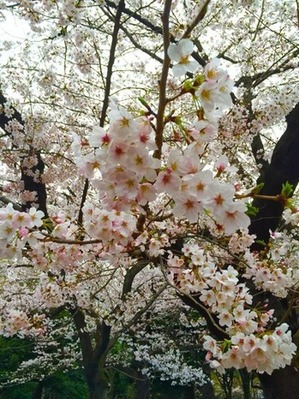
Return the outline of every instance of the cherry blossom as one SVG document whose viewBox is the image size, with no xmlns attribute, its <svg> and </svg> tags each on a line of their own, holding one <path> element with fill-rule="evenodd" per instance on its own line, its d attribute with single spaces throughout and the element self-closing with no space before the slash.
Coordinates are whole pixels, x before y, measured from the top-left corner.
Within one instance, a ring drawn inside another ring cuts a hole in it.
<svg viewBox="0 0 299 399">
<path fill-rule="evenodd" d="M 187 39 L 182 39 L 176 44 L 171 44 L 168 49 L 168 55 L 172 61 L 178 62 L 174 65 L 173 65 L 172 69 L 174 76 L 181 76 L 189 72 L 195 72 L 198 66 L 198 62 L 189 59 L 193 51 L 193 44 L 191 40 Z"/>
</svg>

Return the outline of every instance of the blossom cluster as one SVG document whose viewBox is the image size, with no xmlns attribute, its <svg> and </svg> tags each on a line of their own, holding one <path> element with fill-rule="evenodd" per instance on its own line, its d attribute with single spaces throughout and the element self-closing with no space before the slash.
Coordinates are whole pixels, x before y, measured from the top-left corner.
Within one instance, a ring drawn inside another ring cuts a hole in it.
<svg viewBox="0 0 299 399">
<path fill-rule="evenodd" d="M 245 367 L 250 371 L 255 369 L 259 372 L 266 372 L 270 374 L 275 369 L 290 364 L 291 359 L 296 350 L 296 345 L 292 343 L 291 333 L 286 324 L 277 327 L 273 333 L 267 331 L 267 326 L 273 315 L 274 310 L 268 309 L 252 308 L 253 298 L 245 284 L 240 282 L 237 270 L 232 266 L 225 267 L 217 266 L 211 256 L 207 253 L 196 243 L 189 243 L 184 245 L 182 252 L 184 256 L 180 258 L 171 254 L 168 259 L 169 275 L 170 281 L 182 292 L 188 295 L 197 295 L 200 302 L 210 312 L 217 317 L 218 326 L 230 339 L 220 343 L 206 335 L 204 347 L 210 352 L 206 360 L 211 361 L 211 365 L 220 371 L 230 367 L 241 368 Z M 188 268 L 183 267 L 187 262 Z M 239 344 L 244 343 L 244 348 Z"/>
<path fill-rule="evenodd" d="M 143 375 L 149 378 L 153 377 L 157 373 L 161 381 L 171 380 L 173 385 L 187 385 L 195 381 L 196 385 L 203 385 L 205 382 L 204 374 L 201 368 L 193 367 L 183 360 L 181 352 L 177 349 L 170 349 L 166 352 L 157 354 L 152 354 L 149 347 L 146 345 L 140 345 L 139 348 L 134 351 L 135 360 L 146 364 L 141 370 Z"/>
<path fill-rule="evenodd" d="M 296 352 L 296 346 L 292 341 L 291 331 L 288 330 L 289 327 L 285 322 L 271 331 L 259 335 L 253 334 L 247 335 L 241 332 L 233 335 L 222 343 L 218 343 L 211 336 L 205 336 L 205 341 L 203 346 L 208 352 L 206 358 L 209 362 L 211 367 L 222 373 L 225 369 L 232 368 L 240 369 L 245 368 L 249 371 L 255 370 L 259 373 L 265 373 L 272 374 L 273 371 L 291 364 L 292 357 Z"/>
<path fill-rule="evenodd" d="M 16 335 L 20 337 L 29 336 L 36 336 L 43 335 L 45 331 L 46 327 L 45 322 L 45 315 L 40 315 L 36 314 L 31 316 L 23 310 L 7 307 L 2 310 L 0 318 L 0 335 L 8 337 Z"/>
<path fill-rule="evenodd" d="M 95 208 L 91 203 L 87 202 L 83 206 L 84 221 L 83 225 L 86 233 L 94 239 L 99 239 L 105 245 L 109 244 L 110 246 L 109 250 L 111 251 L 113 246 L 117 245 L 122 246 L 127 246 L 136 227 L 136 220 L 134 216 L 129 213 L 121 211 L 117 211 L 113 209 L 110 211 L 103 209 Z"/>
<path fill-rule="evenodd" d="M 246 213 L 246 206 L 244 202 L 240 201 L 234 201 L 235 190 L 233 184 L 225 182 L 214 176 L 210 170 L 203 170 L 202 166 L 194 156 L 193 148 L 188 148 L 183 155 L 174 149 L 170 153 L 166 169 L 159 172 L 157 179 L 154 185 L 159 192 L 165 192 L 171 196 L 174 201 L 173 214 L 175 217 L 188 219 L 192 223 L 197 222 L 200 214 L 207 213 L 222 229 L 227 234 L 231 234 L 240 229 L 245 229 L 249 226 L 250 220 Z"/>
<path fill-rule="evenodd" d="M 214 111 L 216 107 L 219 111 L 232 105 L 231 95 L 230 94 L 233 88 L 233 82 L 229 77 L 227 72 L 220 68 L 220 61 L 218 58 L 214 58 L 205 66 L 203 76 L 204 80 L 194 95 L 200 99 L 203 109 L 207 112 Z M 193 73 L 197 70 L 199 65 L 197 61 L 191 59 L 193 50 L 193 42 L 189 39 L 182 39 L 176 44 L 171 44 L 168 49 L 168 55 L 172 61 L 176 62 L 172 68 L 173 74 L 176 76 L 182 76 L 189 72 Z"/>
<path fill-rule="evenodd" d="M 7 259 L 21 256 L 21 252 L 27 243 L 31 243 L 36 242 L 37 237 L 39 236 L 39 232 L 33 230 L 42 226 L 44 214 L 43 212 L 33 207 L 28 212 L 21 212 L 14 209 L 12 204 L 10 202 L 5 208 L 1 208 L 0 213 L 0 250 L 1 258 Z"/>
<path fill-rule="evenodd" d="M 279 239 L 277 244 L 274 239 L 271 242 L 272 246 L 268 252 L 267 255 L 260 258 L 258 253 L 247 253 L 245 257 L 247 265 L 244 277 L 252 280 L 257 288 L 263 290 L 271 292 L 277 297 L 284 298 L 288 295 L 290 288 L 298 286 L 299 277 L 298 256 L 298 248 L 293 245 L 286 239 L 283 245 Z"/>
<path fill-rule="evenodd" d="M 107 131 L 100 127 L 95 127 L 87 142 L 75 135 L 72 146 L 77 166 L 81 174 L 92 181 L 93 185 L 98 190 L 103 208 L 107 210 L 126 211 L 143 211 L 143 207 L 156 199 L 159 194 L 168 195 L 175 201 L 172 212 L 175 217 L 182 219 L 186 218 L 190 223 L 197 223 L 200 214 L 207 213 L 226 234 L 230 234 L 239 229 L 246 229 L 250 221 L 246 213 L 246 206 L 244 202 L 234 200 L 235 189 L 233 183 L 223 182 L 217 176 L 229 169 L 228 160 L 223 156 L 216 162 L 216 177 L 205 165 L 200 159 L 205 145 L 213 139 L 218 129 L 217 122 L 223 111 L 223 107 L 230 105 L 230 91 L 232 82 L 225 71 L 219 67 L 219 60 L 213 59 L 204 69 L 204 80 L 195 93 L 200 100 L 205 116 L 201 119 L 196 119 L 190 128 L 189 134 L 192 141 L 184 150 L 180 149 L 170 148 L 168 156 L 163 160 L 163 164 L 153 156 L 156 148 L 150 119 L 145 117 L 135 118 L 115 102 L 111 100 L 110 125 Z"/>
<path fill-rule="evenodd" d="M 87 146 L 76 136 L 73 145 L 73 149 L 75 156 L 76 163 L 81 174 L 92 180 L 93 185 L 97 188 L 104 208 L 127 211 L 130 207 L 139 205 L 142 206 L 156 198 L 156 191 L 152 184 L 156 177 L 156 169 L 160 167 L 160 162 L 152 156 L 152 151 L 156 148 L 149 118 L 141 117 L 136 120 L 124 109 L 112 103 L 112 109 L 110 113 L 110 126 L 107 132 L 100 127 L 95 127 L 91 136 L 88 140 L 89 148 L 93 150 L 82 156 L 81 149 Z"/>
<path fill-rule="evenodd" d="M 52 219 L 52 233 L 38 231 L 43 224 L 44 213 L 32 207 L 28 213 L 16 211 L 9 205 L 0 211 L 0 254 L 3 259 L 21 258 L 26 254 L 38 272 L 38 283 L 30 296 L 39 310 L 67 305 L 72 306 L 74 302 L 83 309 L 93 309 L 88 314 L 104 315 L 110 326 L 122 324 L 133 318 L 129 307 L 138 314 L 147 304 L 152 295 L 150 284 L 144 287 L 139 279 L 138 291 L 127 293 L 124 301 L 120 281 L 125 275 L 127 266 L 143 265 L 131 259 L 136 248 L 142 252 L 144 264 L 165 254 L 165 248 L 171 247 L 172 237 L 170 231 L 170 223 L 177 223 L 174 236 L 187 233 L 196 227 L 202 214 L 217 232 L 225 235 L 230 251 L 235 254 L 245 252 L 253 241 L 247 230 L 250 222 L 244 201 L 236 198 L 236 187 L 231 166 L 225 155 L 207 158 L 209 147 L 217 136 L 219 119 L 232 103 L 230 94 L 233 88 L 233 82 L 221 67 L 219 59 L 212 59 L 192 82 L 189 91 L 192 95 L 194 109 L 189 114 L 197 117 L 191 122 L 175 122 L 165 116 L 165 138 L 170 122 L 178 125 L 184 135 L 184 143 L 163 144 L 161 159 L 157 159 L 157 145 L 152 127 L 157 113 L 149 108 L 147 116 L 134 117 L 111 99 L 110 124 L 108 129 L 96 126 L 86 140 L 75 134 L 72 148 L 79 173 L 90 181 L 97 192 L 101 204 L 97 206 L 87 199 L 82 208 L 83 224 L 74 223 L 70 218 Z M 175 256 L 170 250 L 167 260 L 171 284 L 187 295 L 196 295 L 207 311 L 215 316 L 220 330 L 231 338 L 220 343 L 207 336 L 204 344 L 209 353 L 207 358 L 217 370 L 233 367 L 270 373 L 275 369 L 289 364 L 295 348 L 286 324 L 279 326 L 273 331 L 265 330 L 274 312 L 270 309 L 257 309 L 252 307 L 252 296 L 244 283 L 240 282 L 238 270 L 230 264 L 219 263 L 195 242 L 190 242 L 182 247 L 183 256 Z M 162 379 L 172 378 L 174 382 L 184 384 L 202 376 L 200 371 L 188 366 L 177 349 L 152 355 L 145 345 L 134 351 L 135 361 L 147 363 L 142 372 L 148 376 L 153 370 L 160 373 Z M 260 260 L 248 251 L 246 277 L 252 279 L 258 288 L 269 290 L 276 295 L 285 297 L 295 275 L 282 261 L 279 268 L 269 259 Z M 172 70 L 175 76 L 195 73 L 200 66 L 192 59 L 193 43 L 187 38 L 169 46 L 168 55 L 174 64 Z M 0 333 L 9 335 L 31 331 L 33 325 L 24 310 L 2 311 L 6 324 Z M 163 229 L 155 221 L 154 203 L 159 204 L 156 216 L 164 212 L 162 204 L 168 203 L 167 226 Z M 82 72 L 89 73 L 93 58 L 88 58 L 82 49 L 76 60 Z M 44 74 L 43 84 L 48 91 L 53 85 L 53 75 Z M 30 173 L 37 160 L 29 156 L 23 163 Z M 149 216 L 146 227 L 142 226 L 136 239 L 138 219 Z M 32 193 L 23 192 L 23 201 L 33 201 Z M 70 20 L 76 15 L 75 10 L 65 7 Z M 188 93 L 188 84 L 181 92 L 178 96 Z M 146 282 L 155 280 L 148 272 Z M 10 131 L 17 131 L 17 126 L 10 126 Z M 109 259 L 105 268 L 100 262 Z M 87 237 L 91 241 L 82 243 Z M 96 294 L 92 296 L 90 286 Z M 72 2 L 64 1 L 66 6 Z M 69 93 L 69 102 L 73 101 Z"/>
<path fill-rule="evenodd" d="M 188 338 L 192 337 L 189 330 L 185 328 L 186 336 L 180 329 L 180 343 L 173 338 L 173 335 L 169 336 L 162 327 L 164 321 L 161 321 L 158 326 L 153 323 L 151 330 L 140 329 L 134 332 L 134 340 L 130 334 L 122 336 L 119 341 L 123 346 L 121 353 L 116 353 L 109 358 L 110 362 L 123 365 L 129 367 L 131 363 L 137 364 L 141 374 L 149 379 L 158 379 L 162 381 L 169 381 L 173 385 L 188 385 L 192 383 L 198 386 L 205 384 L 206 380 L 206 376 L 196 360 L 192 360 L 185 354 L 186 350 L 181 350 L 179 346 L 188 346 Z M 175 332 L 172 328 L 168 330 L 175 335 Z M 196 341 L 195 333 L 192 338 Z M 190 329 L 190 322 L 186 324 Z M 157 312 L 155 317 L 160 318 Z M 168 312 L 168 318 L 171 313 Z"/>
</svg>

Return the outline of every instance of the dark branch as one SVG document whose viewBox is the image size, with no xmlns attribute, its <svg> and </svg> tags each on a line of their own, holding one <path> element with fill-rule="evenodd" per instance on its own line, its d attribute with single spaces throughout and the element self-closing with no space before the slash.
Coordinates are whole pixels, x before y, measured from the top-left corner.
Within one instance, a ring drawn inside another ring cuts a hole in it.
<svg viewBox="0 0 299 399">
<path fill-rule="evenodd" d="M 29 149 L 27 155 L 22 155 L 20 164 L 21 178 L 24 186 L 23 189 L 32 192 L 36 192 L 37 194 L 36 200 L 32 201 L 28 201 L 22 205 L 22 210 L 25 211 L 32 206 L 33 202 L 38 204 L 38 208 L 43 211 L 46 217 L 48 217 L 47 206 L 47 200 L 46 187 L 42 180 L 42 176 L 44 171 L 45 165 L 41 156 L 40 151 L 38 151 L 29 145 Z M 9 124 L 15 121 L 20 125 L 25 136 L 25 123 L 20 113 L 13 107 L 9 105 L 7 100 L 0 90 L 0 127 L 4 132 L 6 136 L 12 136 L 11 132 L 9 128 Z M 27 157 L 37 158 L 34 166 L 30 168 L 24 167 L 24 162 Z M 8 107 L 12 115 L 4 113 Z M 12 144 L 15 148 L 16 145 Z"/>
</svg>

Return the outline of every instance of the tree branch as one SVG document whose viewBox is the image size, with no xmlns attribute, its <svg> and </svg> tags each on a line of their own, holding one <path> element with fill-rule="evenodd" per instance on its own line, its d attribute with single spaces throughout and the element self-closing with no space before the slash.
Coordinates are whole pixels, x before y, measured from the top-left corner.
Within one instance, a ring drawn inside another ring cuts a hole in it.
<svg viewBox="0 0 299 399">
<path fill-rule="evenodd" d="M 72 308 L 70 312 L 73 318 L 78 335 L 80 340 L 82 353 L 84 368 L 86 371 L 88 368 L 88 366 L 93 352 L 92 345 L 89 333 L 86 331 L 86 327 L 85 316 L 82 310 L 77 307 L 73 309 Z"/>
<path fill-rule="evenodd" d="M 105 82 L 106 82 L 103 103 L 100 120 L 100 126 L 103 127 L 105 122 L 108 107 L 111 88 L 111 83 L 113 71 L 113 67 L 115 60 L 115 53 L 117 44 L 118 34 L 120 27 L 120 23 L 122 12 L 124 8 L 124 0 L 120 0 L 117 10 L 114 21 L 114 29 L 112 35 L 112 40 L 110 48 L 109 58 L 106 77 Z M 78 217 L 78 224 L 82 226 L 83 220 L 83 212 L 82 210 L 86 200 L 88 192 L 89 184 L 88 179 L 85 179 L 84 187 L 80 207 Z"/>
<path fill-rule="evenodd" d="M 22 205 L 22 210 L 25 211 L 32 206 L 32 202 L 37 203 L 40 210 L 44 212 L 46 218 L 48 217 L 47 206 L 47 198 L 46 187 L 42 180 L 45 165 L 43 160 L 39 151 L 34 148 L 29 143 L 29 149 L 26 155 L 22 156 L 20 164 L 21 178 L 24 184 L 23 191 L 37 192 L 37 199 L 34 201 L 28 201 Z M 4 131 L 6 136 L 11 136 L 12 134 L 9 128 L 9 124 L 14 121 L 17 121 L 25 134 L 25 123 L 21 115 L 14 107 L 10 106 L 9 111 L 13 113 L 9 117 L 5 112 L 5 108 L 8 107 L 8 101 L 0 90 L 0 128 Z M 36 164 L 30 168 L 24 167 L 24 160 L 28 157 L 36 157 Z M 15 148 L 16 145 L 12 144 Z"/>
<path fill-rule="evenodd" d="M 170 60 L 167 53 L 169 46 L 170 42 L 169 33 L 169 17 L 171 8 L 172 0 L 165 0 L 164 12 L 162 16 L 163 30 L 164 57 L 161 78 L 159 82 L 159 102 L 157 116 L 156 133 L 155 142 L 156 140 L 157 149 L 154 154 L 154 157 L 160 159 L 162 152 L 163 137 L 164 125 L 164 114 L 167 101 L 166 96 L 166 88 L 167 80 L 170 64 Z"/>
<path fill-rule="evenodd" d="M 187 27 L 182 37 L 183 38 L 188 38 L 192 32 L 193 30 L 205 16 L 208 8 L 208 6 L 211 0 L 206 0 L 204 4 L 200 7 L 199 11 L 194 19 Z"/>
</svg>

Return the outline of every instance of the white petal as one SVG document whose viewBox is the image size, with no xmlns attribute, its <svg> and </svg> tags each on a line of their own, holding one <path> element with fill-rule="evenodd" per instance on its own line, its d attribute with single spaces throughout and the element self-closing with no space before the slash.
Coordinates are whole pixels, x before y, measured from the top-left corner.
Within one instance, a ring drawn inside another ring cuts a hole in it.
<svg viewBox="0 0 299 399">
<path fill-rule="evenodd" d="M 193 42 L 189 39 L 182 39 L 178 44 L 180 49 L 181 55 L 186 56 L 186 55 L 190 55 L 193 51 Z"/>
<path fill-rule="evenodd" d="M 197 61 L 189 61 L 187 65 L 187 67 L 189 72 L 193 72 L 197 69 L 199 65 Z"/>
<path fill-rule="evenodd" d="M 179 62 L 181 58 L 181 56 L 178 50 L 178 46 L 174 44 L 171 44 L 169 47 L 167 52 L 170 59 L 173 61 Z"/>
<path fill-rule="evenodd" d="M 174 76 L 177 76 L 178 77 L 186 74 L 187 70 L 188 71 L 186 67 L 186 64 L 177 64 L 173 66 L 172 69 Z"/>
</svg>

